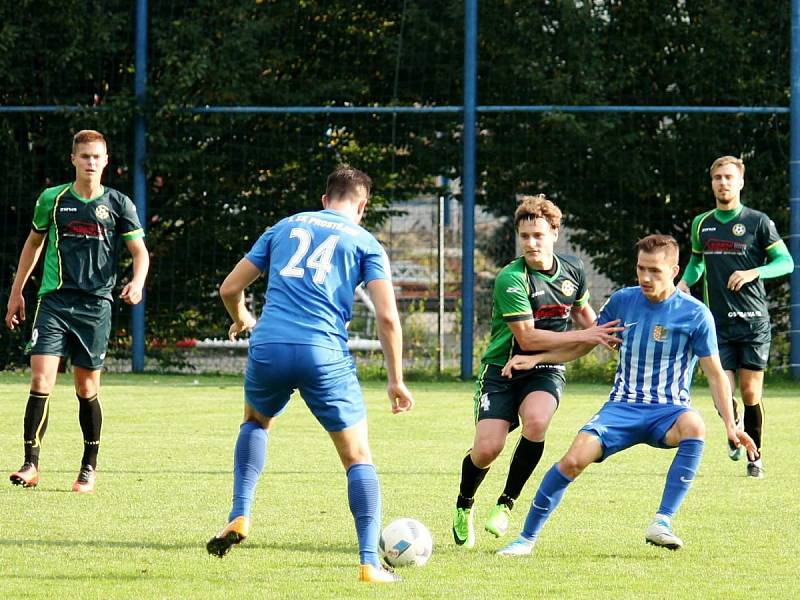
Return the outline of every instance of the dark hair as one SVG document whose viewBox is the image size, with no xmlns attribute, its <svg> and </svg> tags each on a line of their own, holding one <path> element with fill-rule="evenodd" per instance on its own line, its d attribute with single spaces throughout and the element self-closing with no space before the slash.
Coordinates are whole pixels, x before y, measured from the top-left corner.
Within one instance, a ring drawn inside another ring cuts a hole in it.
<svg viewBox="0 0 800 600">
<path fill-rule="evenodd" d="M 81 144 L 96 142 L 101 142 L 107 146 L 104 136 L 99 132 L 95 130 L 81 130 L 76 133 L 73 138 L 72 151 L 74 153 L 76 147 Z"/>
<path fill-rule="evenodd" d="M 363 187 L 366 191 L 367 197 L 369 197 L 371 192 L 372 180 L 367 174 L 359 170 L 346 165 L 340 165 L 327 177 L 326 190 L 326 195 L 331 199 L 337 199 L 350 193 L 356 192 L 359 187 Z"/>
<path fill-rule="evenodd" d="M 671 235 L 657 234 L 651 234 L 639 240 L 634 246 L 635 250 L 639 252 L 654 253 L 660 251 L 664 251 L 668 255 L 674 255 L 676 263 L 679 255 L 679 246 L 677 241 Z"/>
<path fill-rule="evenodd" d="M 519 205 L 515 211 L 514 220 L 515 229 L 518 229 L 520 221 L 525 220 L 532 220 L 538 218 L 542 218 L 546 220 L 552 229 L 559 229 L 561 224 L 562 214 L 561 210 L 551 201 L 546 198 L 542 193 L 534 196 L 523 196 Z"/>
</svg>

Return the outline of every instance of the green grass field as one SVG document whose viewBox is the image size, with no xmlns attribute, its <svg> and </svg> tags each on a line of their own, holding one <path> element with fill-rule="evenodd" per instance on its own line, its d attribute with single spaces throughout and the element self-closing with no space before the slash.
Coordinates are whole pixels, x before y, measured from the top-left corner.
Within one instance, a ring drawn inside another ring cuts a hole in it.
<svg viewBox="0 0 800 600">
<path fill-rule="evenodd" d="M 105 376 L 102 394 L 105 422 L 96 494 L 81 496 L 68 492 L 79 465 L 82 445 L 71 381 L 63 376 L 52 398 L 50 421 L 41 458 L 42 482 L 33 491 L 10 486 L 5 475 L 21 464 L 21 432 L 28 377 L 0 374 L 0 451 L 5 471 L 0 486 L 2 533 L 0 540 L 0 598 L 297 598 L 405 597 L 410 598 L 799 598 L 800 505 L 797 433 L 800 429 L 800 397 L 793 387 L 767 387 L 766 480 L 746 479 L 744 463 L 731 463 L 725 453 L 722 429 L 705 388 L 696 390 L 695 404 L 707 420 L 707 449 L 698 477 L 674 524 L 687 546 L 676 553 L 644 544 L 644 530 L 659 503 L 664 477 L 673 453 L 640 446 L 589 469 L 569 490 L 530 557 L 509 560 L 492 554 L 502 543 L 482 533 L 482 520 L 502 488 L 514 437 L 483 484 L 476 504 L 479 541 L 471 552 L 454 547 L 449 524 L 458 484 L 460 462 L 472 438 L 471 383 L 412 383 L 418 406 L 411 414 L 392 416 L 380 383 L 365 384 L 372 448 L 383 488 L 384 524 L 398 516 L 414 516 L 429 526 L 435 541 L 433 558 L 425 568 L 403 570 L 403 584 L 377 588 L 356 583 L 357 547 L 346 495 L 345 478 L 329 439 L 297 397 L 272 431 L 267 468 L 257 491 L 251 536 L 223 560 L 206 555 L 204 544 L 225 522 L 230 501 L 232 452 L 241 413 L 241 387 L 237 377 Z M 550 430 L 544 459 L 523 492 L 513 526 L 518 529 L 543 471 L 565 451 L 576 431 L 606 399 L 606 386 L 570 384 Z"/>
</svg>

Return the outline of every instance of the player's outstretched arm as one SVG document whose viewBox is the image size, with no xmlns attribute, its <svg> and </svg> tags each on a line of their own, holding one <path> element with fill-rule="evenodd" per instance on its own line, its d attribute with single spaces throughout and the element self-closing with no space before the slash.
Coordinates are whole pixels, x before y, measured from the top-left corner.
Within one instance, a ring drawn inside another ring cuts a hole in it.
<svg viewBox="0 0 800 600">
<path fill-rule="evenodd" d="M 509 378 L 513 377 L 513 371 L 528 370 L 539 364 L 558 364 L 574 360 L 591 352 L 597 346 L 594 344 L 588 344 L 574 343 L 564 345 L 555 350 L 551 350 L 533 355 L 514 355 L 506 364 L 501 371 L 502 375 Z"/>
<path fill-rule="evenodd" d="M 544 351 L 562 347 L 567 344 L 588 344 L 592 346 L 601 345 L 611 348 L 618 346 L 623 341 L 616 335 L 625 328 L 619 326 L 620 320 L 611 321 L 602 325 L 593 325 L 585 329 L 562 332 L 557 332 L 536 328 L 533 319 L 523 321 L 507 322 L 508 326 L 521 348 L 527 351 Z"/>
<path fill-rule="evenodd" d="M 22 249 L 16 274 L 10 291 L 5 322 L 8 328 L 12 330 L 26 319 L 25 301 L 23 294 L 23 290 L 41 253 L 47 234 L 31 231 Z"/>
<path fill-rule="evenodd" d="M 262 274 L 259 268 L 247 259 L 243 258 L 228 275 L 220 287 L 219 293 L 227 311 L 233 322 L 229 329 L 228 338 L 232 341 L 240 334 L 251 330 L 256 325 L 256 320 L 246 307 L 244 297 L 244 290 Z"/>
<path fill-rule="evenodd" d="M 126 246 L 133 257 L 133 274 L 130 282 L 124 286 L 120 296 L 122 300 L 129 304 L 136 304 L 141 301 L 146 277 L 149 270 L 150 261 L 148 252 L 143 239 L 139 238 L 134 240 L 126 240 Z"/>
<path fill-rule="evenodd" d="M 700 357 L 699 362 L 709 382 L 709 386 L 716 409 L 725 426 L 728 439 L 737 447 L 741 444 L 745 446 L 751 460 L 755 460 L 757 449 L 754 442 L 746 432 L 737 430 L 734 418 L 732 399 L 732 393 L 729 380 L 722 367 L 718 353 L 705 357 Z"/>
<path fill-rule="evenodd" d="M 405 385 L 403 379 L 402 356 L 402 331 L 393 288 L 390 280 L 384 279 L 375 279 L 366 284 L 371 299 L 375 306 L 378 336 L 383 352 L 388 374 L 387 394 L 390 400 L 393 413 L 404 412 L 413 409 L 414 401 L 411 393 Z"/>
</svg>

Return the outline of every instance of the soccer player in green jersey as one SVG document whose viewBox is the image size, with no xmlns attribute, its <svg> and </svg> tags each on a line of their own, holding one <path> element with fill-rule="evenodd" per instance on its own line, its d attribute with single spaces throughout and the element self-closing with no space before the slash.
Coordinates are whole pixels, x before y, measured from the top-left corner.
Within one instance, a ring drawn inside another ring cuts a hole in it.
<svg viewBox="0 0 800 600">
<path fill-rule="evenodd" d="M 116 282 L 118 249 L 123 241 L 133 257 L 133 276 L 121 292 L 120 298 L 131 305 L 139 302 L 149 265 L 149 256 L 143 240 L 144 234 L 132 202 L 128 197 L 101 184 L 102 173 L 108 162 L 107 146 L 103 134 L 92 130 L 83 130 L 74 135 L 71 158 L 76 173 L 74 182 L 45 189 L 37 199 L 31 231 L 23 247 L 9 298 L 5 323 L 12 331 L 27 319 L 23 289 L 44 250 L 43 274 L 29 348 L 32 378 L 24 419 L 24 463 L 20 469 L 10 474 L 11 483 L 34 488 L 39 482 L 39 459 L 41 442 L 47 428 L 50 393 L 55 383 L 61 357 L 70 357 L 73 367 L 74 383 L 79 405 L 79 421 L 84 441 L 84 451 L 78 476 L 72 487 L 73 492 L 85 493 L 94 491 L 103 410 L 98 398 L 100 375 L 107 347 L 111 324 L 112 291 Z"/>
<path fill-rule="evenodd" d="M 692 257 L 678 285 L 685 292 L 704 275 L 703 294 L 715 320 L 721 361 L 731 383 L 731 389 L 735 391 L 737 377 L 744 408 L 743 428 L 752 437 L 758 449 L 757 458 L 748 461 L 747 475 L 757 478 L 764 478 L 764 469 L 761 457 L 764 413 L 762 407 L 763 377 L 768 360 L 771 338 L 767 296 L 762 280 L 786 275 L 794 269 L 794 263 L 772 220 L 765 214 L 743 205 L 740 197 L 744 184 L 744 161 L 732 156 L 723 156 L 714 161 L 710 169 L 712 190 L 716 200 L 716 208 L 694 218 L 691 229 Z M 732 460 L 740 460 L 742 450 L 729 444 L 729 455 Z M 733 412 L 738 413 L 735 400 Z M 743 425 L 736 414 L 738 424 Z"/>
<path fill-rule="evenodd" d="M 455 544 L 469 548 L 475 543 L 473 503 L 476 492 L 493 462 L 502 450 L 509 432 L 522 423 L 522 433 L 511 461 L 505 488 L 488 516 L 484 529 L 498 538 L 506 533 L 513 505 L 543 454 L 545 434 L 558 405 L 565 383 L 563 364 L 543 364 L 530 371 L 516 373 L 512 379 L 503 378 L 500 371 L 512 355 L 539 352 L 575 342 L 610 345 L 621 342 L 614 334 L 623 329 L 614 321 L 600 327 L 594 325 L 596 315 L 590 304 L 584 267 L 579 258 L 553 253 L 562 218 L 561 210 L 543 195 L 523 197 L 514 215 L 515 228 L 523 254 L 503 268 L 496 278 L 493 295 L 491 341 L 482 358 L 474 398 L 476 429 L 472 448 L 462 461 L 461 477 L 453 524 Z M 570 319 L 584 329 L 568 332 Z"/>
</svg>

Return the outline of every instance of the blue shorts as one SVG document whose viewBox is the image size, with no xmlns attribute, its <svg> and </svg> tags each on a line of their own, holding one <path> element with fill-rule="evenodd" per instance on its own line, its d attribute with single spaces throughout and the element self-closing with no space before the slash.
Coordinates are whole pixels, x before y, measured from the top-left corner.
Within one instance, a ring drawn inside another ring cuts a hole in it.
<svg viewBox="0 0 800 600">
<path fill-rule="evenodd" d="M 293 392 L 298 389 L 308 407 L 327 432 L 340 431 L 357 423 L 366 417 L 366 412 L 354 362 L 349 352 L 307 345 L 281 344 L 262 344 L 251 350 L 246 367 L 244 389 L 246 402 L 254 409 L 265 416 L 278 416 L 284 411 Z"/>
<path fill-rule="evenodd" d="M 682 413 L 695 410 L 685 405 L 608 402 L 580 430 L 597 436 L 603 446 L 603 454 L 599 463 L 612 455 L 635 445 L 642 443 L 658 448 L 670 448 L 663 441 L 666 434 Z"/>
</svg>

